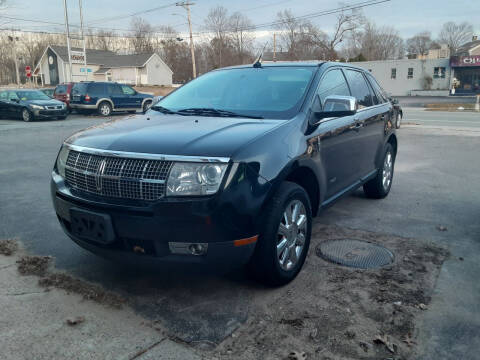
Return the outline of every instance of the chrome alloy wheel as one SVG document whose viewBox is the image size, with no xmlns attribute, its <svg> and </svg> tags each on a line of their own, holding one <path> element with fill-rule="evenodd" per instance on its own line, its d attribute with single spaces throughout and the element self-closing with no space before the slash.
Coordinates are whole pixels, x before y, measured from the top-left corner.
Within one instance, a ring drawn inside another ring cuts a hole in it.
<svg viewBox="0 0 480 360">
<path fill-rule="evenodd" d="M 393 172 L 393 158 L 391 152 L 387 152 L 385 158 L 383 168 L 382 184 L 385 191 L 388 191 L 389 188 L 392 180 Z"/>
<path fill-rule="evenodd" d="M 110 111 L 110 106 L 107 104 L 102 104 L 100 110 L 101 114 L 105 116 L 106 116 L 110 115 L 111 109 Z"/>
<path fill-rule="evenodd" d="M 22 113 L 22 117 L 25 122 L 29 122 L 31 120 L 31 116 L 30 113 L 27 109 L 23 109 Z"/>
<path fill-rule="evenodd" d="M 277 232 L 277 258 L 280 266 L 283 270 L 288 271 L 292 269 L 298 262 L 302 255 L 304 248 L 307 231 L 307 222 L 308 220 L 305 208 L 302 202 L 298 200 L 292 200 L 285 209 Z"/>
</svg>

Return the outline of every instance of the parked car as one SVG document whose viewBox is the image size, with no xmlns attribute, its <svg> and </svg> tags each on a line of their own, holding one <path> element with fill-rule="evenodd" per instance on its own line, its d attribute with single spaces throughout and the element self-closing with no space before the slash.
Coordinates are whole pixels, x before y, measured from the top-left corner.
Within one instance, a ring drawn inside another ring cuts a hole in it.
<svg viewBox="0 0 480 360">
<path fill-rule="evenodd" d="M 56 214 L 66 234 L 79 245 L 97 254 L 121 261 L 143 262 L 167 261 L 238 265 L 246 264 L 254 277 L 268 284 L 280 285 L 291 281 L 302 268 L 310 243 L 312 218 L 343 196 L 362 186 L 367 197 L 378 199 L 386 197 L 391 189 L 397 146 L 392 106 L 375 80 L 368 72 L 349 64 L 333 63 L 278 63 L 239 66 L 212 71 L 197 78 L 162 99 L 145 114 L 100 125 L 77 133 L 65 141 L 58 155 L 52 175 L 51 192 Z"/>
<path fill-rule="evenodd" d="M 63 83 L 56 86 L 54 93 L 54 98 L 65 103 L 69 112 L 71 111 L 70 102 L 71 98 L 71 94 L 73 86 L 76 83 L 70 82 L 66 82 L 68 83 Z"/>
<path fill-rule="evenodd" d="M 51 98 L 54 98 L 53 93 L 54 95 L 55 88 L 41 88 L 43 89 L 38 89 L 46 95 Z"/>
<path fill-rule="evenodd" d="M 133 113 L 139 110 L 146 111 L 151 106 L 153 99 L 153 95 L 139 93 L 131 87 L 127 85 L 109 82 L 81 82 L 74 85 L 72 91 L 72 97 L 70 103 L 71 108 L 79 110 L 96 110 L 100 115 L 107 116 L 116 111 L 127 111 Z"/>
<path fill-rule="evenodd" d="M 403 111 L 399 103 L 398 99 L 392 98 L 394 97 L 389 96 L 389 100 L 391 103 L 393 107 L 394 111 L 394 117 L 393 117 L 396 129 L 399 129 L 401 125 L 401 121 L 403 120 Z"/>
<path fill-rule="evenodd" d="M 49 97 L 43 92 L 38 90 L 18 89 L 19 90 L 10 89 L 0 91 L 0 117 L 13 118 L 20 118 L 27 122 L 37 119 L 58 119 L 62 120 L 66 118 L 67 112 L 65 104 Z"/>
</svg>

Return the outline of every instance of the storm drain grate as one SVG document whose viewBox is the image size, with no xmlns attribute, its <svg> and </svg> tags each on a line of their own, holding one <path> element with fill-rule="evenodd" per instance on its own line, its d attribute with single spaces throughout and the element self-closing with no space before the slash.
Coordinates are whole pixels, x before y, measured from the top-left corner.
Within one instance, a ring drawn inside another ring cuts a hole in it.
<svg viewBox="0 0 480 360">
<path fill-rule="evenodd" d="M 376 268 L 392 263 L 394 259 L 394 254 L 385 247 L 362 240 L 350 239 L 327 240 L 319 244 L 316 249 L 317 256 L 331 262 L 350 267 L 367 269 Z"/>
</svg>

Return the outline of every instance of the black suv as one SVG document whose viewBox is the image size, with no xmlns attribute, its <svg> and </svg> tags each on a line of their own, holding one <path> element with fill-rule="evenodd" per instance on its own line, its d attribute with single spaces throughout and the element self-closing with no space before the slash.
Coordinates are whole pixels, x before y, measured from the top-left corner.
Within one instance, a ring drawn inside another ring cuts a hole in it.
<svg viewBox="0 0 480 360">
<path fill-rule="evenodd" d="M 284 284 L 295 277 L 303 265 L 310 243 L 312 220 L 322 209 L 361 186 L 369 198 L 383 198 L 390 192 L 397 149 L 392 106 L 371 74 L 349 64 L 333 63 L 258 63 L 253 66 L 241 66 L 212 71 L 192 81 L 162 99 L 145 114 L 100 125 L 80 132 L 67 139 L 60 150 L 52 176 L 51 190 L 56 213 L 65 232 L 80 246 L 105 257 L 136 262 L 174 261 L 179 262 L 246 264 L 255 277 L 269 284 Z"/>
<path fill-rule="evenodd" d="M 114 111 L 126 111 L 134 113 L 138 110 L 145 111 L 151 106 L 153 99 L 153 95 L 139 93 L 131 87 L 127 85 L 110 82 L 81 82 L 74 85 L 72 89 L 72 97 L 69 104 L 72 109 L 80 110 L 96 110 L 100 115 L 109 116 Z"/>
</svg>

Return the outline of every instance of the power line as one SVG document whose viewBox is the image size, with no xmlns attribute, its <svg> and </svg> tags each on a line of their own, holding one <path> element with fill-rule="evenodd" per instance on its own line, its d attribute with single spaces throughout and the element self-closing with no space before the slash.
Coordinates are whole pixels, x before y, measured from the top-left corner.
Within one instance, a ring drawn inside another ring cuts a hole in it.
<svg viewBox="0 0 480 360">
<path fill-rule="evenodd" d="M 89 24 L 93 24 L 101 22 L 106 22 L 123 19 L 125 18 L 132 17 L 151 12 L 176 5 L 176 3 L 172 3 L 166 5 L 160 6 L 153 8 L 140 11 L 129 14 L 122 15 L 104 18 L 96 19 L 88 23 Z"/>
</svg>

